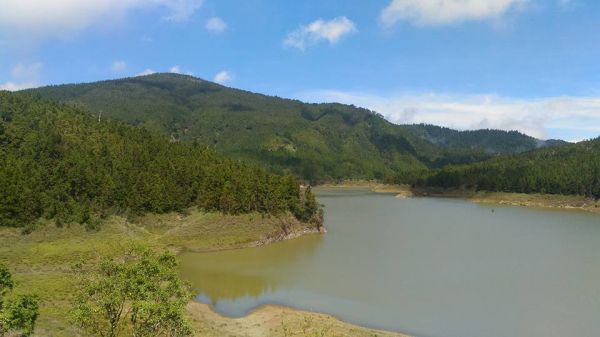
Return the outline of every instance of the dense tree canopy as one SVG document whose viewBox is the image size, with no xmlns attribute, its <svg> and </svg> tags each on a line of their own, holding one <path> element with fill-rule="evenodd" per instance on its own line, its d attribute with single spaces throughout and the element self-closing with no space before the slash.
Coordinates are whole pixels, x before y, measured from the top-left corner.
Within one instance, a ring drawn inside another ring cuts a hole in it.
<svg viewBox="0 0 600 337">
<path fill-rule="evenodd" d="M 600 138 L 593 140 L 559 147 L 542 149 L 518 155 L 503 156 L 479 163 L 459 166 L 451 166 L 429 172 L 424 172 L 419 176 L 412 177 L 408 180 L 417 186 L 431 186 L 451 188 L 462 188 L 491 191 L 497 191 L 527 193 L 568 194 L 600 198 Z"/>
<path fill-rule="evenodd" d="M 234 214 L 253 212 L 272 214 L 291 212 L 299 218 L 310 218 L 313 206 L 305 207 L 299 184 L 292 175 L 281 176 L 269 173 L 259 167 L 230 160 L 199 144 L 175 142 L 147 130 L 116 122 L 99 120 L 76 108 L 58 104 L 24 94 L 0 92 L 0 226 L 24 226 L 42 218 L 55 219 L 58 224 L 76 222 L 93 225 L 97 216 L 109 214 L 141 214 L 147 212 L 159 213 L 183 210 L 194 205 L 206 211 L 217 211 Z"/>
</svg>

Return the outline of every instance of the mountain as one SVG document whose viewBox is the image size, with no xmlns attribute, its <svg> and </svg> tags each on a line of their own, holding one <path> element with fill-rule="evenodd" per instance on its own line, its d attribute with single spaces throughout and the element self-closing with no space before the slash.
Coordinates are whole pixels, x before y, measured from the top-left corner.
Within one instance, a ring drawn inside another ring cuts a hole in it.
<svg viewBox="0 0 600 337">
<path fill-rule="evenodd" d="M 276 172 L 292 172 L 307 180 L 316 181 L 356 178 L 381 179 L 401 173 L 409 174 L 450 164 L 468 163 L 488 159 L 494 155 L 526 151 L 544 145 L 542 141 L 514 132 L 483 130 L 471 133 L 424 125 L 401 126 L 390 123 L 377 113 L 350 105 L 335 104 L 307 104 L 296 100 L 284 99 L 226 87 L 190 76 L 174 74 L 154 74 L 145 76 L 84 84 L 52 86 L 28 90 L 33 93 L 85 109 L 100 119 L 113 119 L 165 133 L 174 141 L 182 140 L 192 141 L 212 148 L 231 157 L 265 164 Z"/>
<path fill-rule="evenodd" d="M 540 149 L 520 154 L 502 156 L 481 162 L 467 165 L 453 165 L 429 172 L 414 181 L 414 185 L 421 186 L 472 189 L 478 190 L 528 193 L 538 193 L 572 195 L 581 195 L 600 199 L 600 138 L 596 139 L 557 147 Z"/>
<path fill-rule="evenodd" d="M 490 129 L 459 131 L 444 127 L 425 124 L 419 124 L 417 125 L 402 125 L 401 127 L 413 133 L 413 135 L 446 149 L 469 149 L 480 150 L 489 154 L 508 154 L 525 152 L 540 148 L 569 144 L 561 140 L 541 140 L 524 134 L 517 131 L 506 131 Z"/>
<path fill-rule="evenodd" d="M 20 227 L 33 224 L 40 218 L 52 219 L 59 223 L 81 223 L 94 226 L 99 216 L 114 214 L 134 215 L 183 211 L 191 207 L 231 214 L 251 213 L 276 214 L 291 213 L 302 221 L 316 220 L 318 208 L 309 188 L 302 193 L 296 177 L 274 175 L 259 167 L 234 161 L 192 142 L 172 142 L 164 135 L 118 122 L 98 119 L 79 109 L 23 94 L 0 91 L 0 226 Z"/>
</svg>

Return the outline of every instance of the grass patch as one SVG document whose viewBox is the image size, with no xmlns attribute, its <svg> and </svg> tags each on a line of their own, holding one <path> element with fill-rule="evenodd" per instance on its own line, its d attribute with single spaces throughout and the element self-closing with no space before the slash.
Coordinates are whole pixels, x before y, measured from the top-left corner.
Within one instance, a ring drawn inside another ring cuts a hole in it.
<svg viewBox="0 0 600 337">
<path fill-rule="evenodd" d="M 282 235 L 284 226 L 292 230 L 299 230 L 306 227 L 291 216 L 269 217 L 256 214 L 233 216 L 200 212 L 196 210 L 191 210 L 185 214 L 146 215 L 131 221 L 121 217 L 109 217 L 102 225 L 99 231 L 87 231 L 82 225 L 72 225 L 59 228 L 49 222 L 39 224 L 31 234 L 23 235 L 21 229 L 9 228 L 0 228 L 0 262 L 6 264 L 12 272 L 17 283 L 15 291 L 38 294 L 42 301 L 35 336 L 78 336 L 79 332 L 73 328 L 68 319 L 69 315 L 71 294 L 76 278 L 71 267 L 76 263 L 95 264 L 105 257 L 123 254 L 131 244 L 143 244 L 158 250 L 168 249 L 177 252 L 186 250 L 203 251 L 238 248 L 256 245 Z"/>
</svg>

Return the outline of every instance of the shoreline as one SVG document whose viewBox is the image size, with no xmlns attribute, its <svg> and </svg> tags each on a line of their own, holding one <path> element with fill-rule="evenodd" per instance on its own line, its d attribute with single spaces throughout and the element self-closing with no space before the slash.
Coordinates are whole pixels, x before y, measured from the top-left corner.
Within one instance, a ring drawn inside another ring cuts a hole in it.
<svg viewBox="0 0 600 337">
<path fill-rule="evenodd" d="M 201 336 L 233 336 L 256 337 L 268 336 L 272 337 L 311 336 L 364 336 L 393 337 L 411 337 L 402 333 L 369 328 L 344 321 L 333 315 L 273 304 L 265 304 L 253 309 L 245 316 L 236 318 L 228 317 L 220 314 L 213 309 L 211 305 L 196 301 L 191 301 L 186 307 L 188 314 L 192 319 L 192 323 Z M 211 322 L 207 326 L 206 322 Z"/>
<path fill-rule="evenodd" d="M 210 337 L 228 336 L 233 337 L 260 337 L 264 336 L 277 337 L 290 337 L 295 336 L 302 337 L 310 335 L 319 336 L 333 336 L 342 335 L 347 336 L 408 337 L 412 336 L 396 332 L 372 328 L 345 321 L 331 314 L 270 303 L 265 303 L 254 308 L 242 317 L 228 317 L 217 312 L 212 305 L 192 299 L 187 305 L 186 310 L 195 330 L 195 336 Z M 300 223 L 291 227 L 288 233 L 280 233 L 274 236 L 267 236 L 257 240 L 233 247 L 195 250 L 181 245 L 176 254 L 187 252 L 208 253 L 231 250 L 256 248 L 295 239 L 309 235 L 322 235 L 328 232 L 322 224 L 319 229 L 312 224 Z"/>
<path fill-rule="evenodd" d="M 399 198 L 435 197 L 436 198 L 454 198 L 463 199 L 474 203 L 504 205 L 510 206 L 564 210 L 571 210 L 591 213 L 600 214 L 600 202 L 591 198 L 575 195 L 533 194 L 505 192 L 497 192 L 436 188 L 414 188 L 407 185 L 395 185 L 387 184 L 371 181 L 348 181 L 350 182 L 332 183 L 318 185 L 319 187 L 334 188 L 367 188 L 376 193 L 394 193 Z"/>
<path fill-rule="evenodd" d="M 581 196 L 571 195 L 533 194 L 500 192 L 476 191 L 452 189 L 445 190 L 437 189 L 413 189 L 404 193 L 412 193 L 412 196 L 405 197 L 427 197 L 458 198 L 480 204 L 490 204 L 534 208 L 539 208 L 557 210 L 570 210 L 591 213 L 600 214 L 600 202 L 593 199 Z"/>
<path fill-rule="evenodd" d="M 269 236 L 235 246 L 231 247 L 199 248 L 201 249 L 192 248 L 185 246 L 172 246 L 166 248 L 174 249 L 174 253 L 178 256 L 184 253 L 211 253 L 234 250 L 257 248 L 277 243 L 295 239 L 310 235 L 322 235 L 327 233 L 327 229 L 322 225 L 320 229 L 310 227 L 296 228 L 287 234 L 283 233 L 279 233 L 274 236 Z"/>
</svg>

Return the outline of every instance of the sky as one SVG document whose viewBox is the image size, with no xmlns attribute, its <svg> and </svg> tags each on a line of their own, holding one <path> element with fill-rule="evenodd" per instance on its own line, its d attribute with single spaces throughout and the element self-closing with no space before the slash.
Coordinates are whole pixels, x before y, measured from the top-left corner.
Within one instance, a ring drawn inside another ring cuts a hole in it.
<svg viewBox="0 0 600 337">
<path fill-rule="evenodd" d="M 14 90 L 51 84 L 87 82 L 161 72 L 172 72 L 188 74 L 236 88 L 312 102 L 340 102 L 373 109 L 394 123 L 429 123 L 460 129 L 494 128 L 520 131 L 539 138 L 558 138 L 574 141 L 600 136 L 600 1 L 594 0 L 283 0 L 0 0 L 0 89 Z"/>
</svg>

